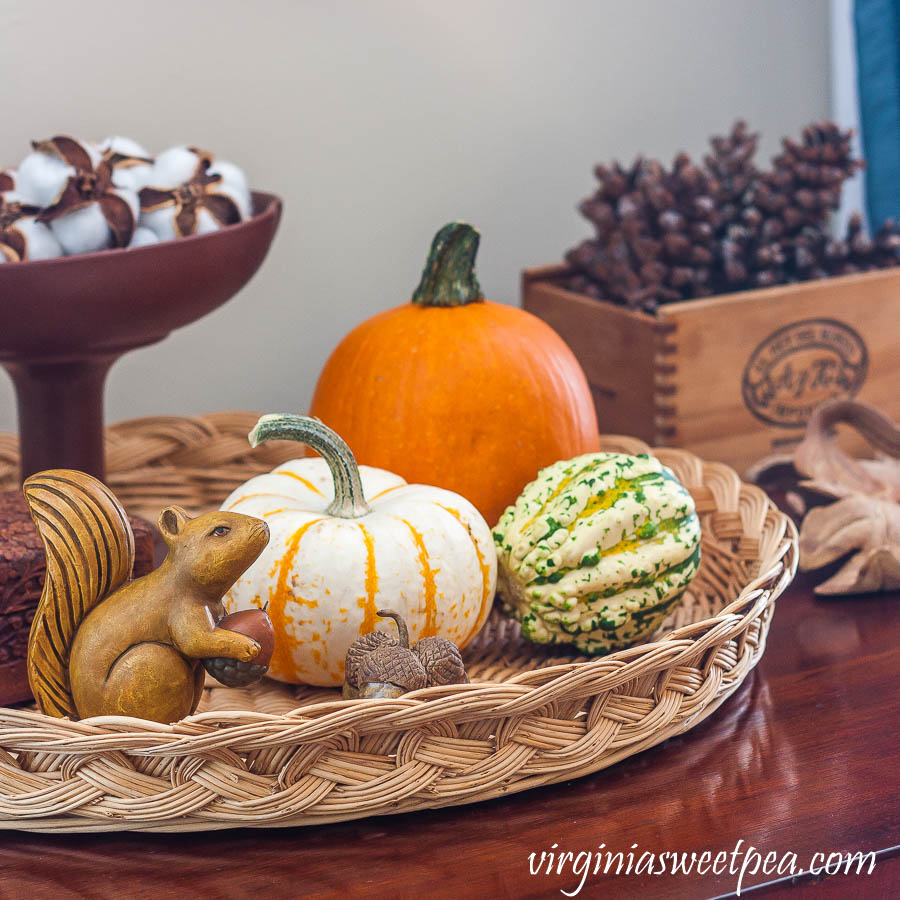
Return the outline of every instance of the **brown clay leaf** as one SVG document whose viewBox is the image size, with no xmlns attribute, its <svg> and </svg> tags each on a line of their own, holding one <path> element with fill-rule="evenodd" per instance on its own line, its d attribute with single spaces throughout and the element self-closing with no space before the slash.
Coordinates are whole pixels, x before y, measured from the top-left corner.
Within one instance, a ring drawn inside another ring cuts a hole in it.
<svg viewBox="0 0 900 900">
<path fill-rule="evenodd" d="M 891 572 L 900 568 L 900 505 L 890 501 L 853 494 L 830 505 L 810 510 L 803 521 L 800 532 L 800 567 L 804 572 L 819 568 L 855 551 L 854 555 L 835 576 L 816 588 L 817 593 L 853 593 L 891 589 Z M 893 586 L 900 587 L 899 581 Z"/>
<path fill-rule="evenodd" d="M 882 547 L 860 553 L 853 557 L 838 573 L 815 588 L 814 592 L 819 595 L 837 595 L 900 590 L 900 544 L 892 547 Z"/>
<path fill-rule="evenodd" d="M 828 487 L 833 496 L 846 496 L 857 493 L 900 501 L 900 429 L 886 417 L 872 407 L 855 401 L 838 399 L 821 405 L 813 413 L 804 439 L 794 453 L 795 468 L 810 481 Z M 836 443 L 834 429 L 838 423 L 845 423 L 856 429 L 877 450 L 890 456 L 892 461 L 883 461 L 880 469 L 876 470 L 849 456 Z"/>
</svg>

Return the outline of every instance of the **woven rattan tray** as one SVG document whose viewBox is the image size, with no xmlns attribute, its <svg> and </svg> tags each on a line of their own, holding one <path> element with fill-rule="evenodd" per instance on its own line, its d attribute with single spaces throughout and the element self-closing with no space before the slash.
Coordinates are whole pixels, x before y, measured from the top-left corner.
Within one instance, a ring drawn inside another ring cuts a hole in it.
<svg viewBox="0 0 900 900">
<path fill-rule="evenodd" d="M 797 545 L 795 526 L 756 488 L 742 483 L 731 469 L 676 449 L 655 451 L 693 493 L 703 526 L 703 564 L 683 601 L 652 641 L 599 659 L 552 655 L 523 642 L 517 626 L 495 611 L 465 655 L 471 684 L 421 690 L 394 700 L 341 701 L 337 691 L 288 687 L 267 680 L 249 690 L 209 686 L 197 714 L 173 726 L 113 717 L 74 722 L 46 717 L 32 709 L 0 709 L 0 827 L 38 831 L 180 831 L 306 825 L 474 802 L 594 772 L 689 729 L 714 712 L 733 693 L 762 656 L 775 601 L 796 573 Z M 236 484 L 296 453 L 296 444 L 249 452 L 245 436 L 257 415 L 228 412 L 199 419 L 155 418 L 114 425 L 108 432 L 109 482 L 131 512 L 155 514 L 167 501 L 198 509 L 218 504 Z M 14 442 L 0 443 L 0 474 L 13 487 L 16 479 Z M 638 453 L 647 447 L 631 438 L 604 437 L 604 448 Z"/>
</svg>

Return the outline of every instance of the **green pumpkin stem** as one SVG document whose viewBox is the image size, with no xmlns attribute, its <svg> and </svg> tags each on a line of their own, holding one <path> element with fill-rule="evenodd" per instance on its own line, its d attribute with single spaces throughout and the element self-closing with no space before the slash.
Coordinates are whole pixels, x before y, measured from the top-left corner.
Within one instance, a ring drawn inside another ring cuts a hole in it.
<svg viewBox="0 0 900 900">
<path fill-rule="evenodd" d="M 316 418 L 291 414 L 269 414 L 261 417 L 249 434 L 250 445 L 254 447 L 261 443 L 272 440 L 294 440 L 306 444 L 322 456 L 328 464 L 334 484 L 334 499 L 326 510 L 327 514 L 343 518 L 356 518 L 366 515 L 370 509 L 365 499 L 358 467 L 352 452 L 346 443 L 339 435 Z"/>
<path fill-rule="evenodd" d="M 409 649 L 409 637 L 407 625 L 401 615 L 393 610 L 384 609 L 375 611 L 379 617 L 393 619 L 398 628 L 399 640 L 400 646 L 405 649 Z"/>
<path fill-rule="evenodd" d="M 451 222 L 438 231 L 433 240 L 420 282 L 412 297 L 412 303 L 426 307 L 444 307 L 459 306 L 484 300 L 475 271 L 475 263 L 480 237 L 479 232 L 469 224 L 458 222 Z"/>
</svg>

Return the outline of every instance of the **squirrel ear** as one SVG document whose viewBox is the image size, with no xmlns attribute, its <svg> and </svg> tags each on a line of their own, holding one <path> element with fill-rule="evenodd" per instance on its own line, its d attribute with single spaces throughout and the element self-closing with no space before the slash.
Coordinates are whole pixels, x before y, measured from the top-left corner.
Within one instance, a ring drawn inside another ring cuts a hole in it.
<svg viewBox="0 0 900 900">
<path fill-rule="evenodd" d="M 171 545 L 183 528 L 185 524 L 190 518 L 184 509 L 176 506 L 169 506 L 161 511 L 158 521 L 158 527 L 161 534 L 167 544 Z"/>
</svg>

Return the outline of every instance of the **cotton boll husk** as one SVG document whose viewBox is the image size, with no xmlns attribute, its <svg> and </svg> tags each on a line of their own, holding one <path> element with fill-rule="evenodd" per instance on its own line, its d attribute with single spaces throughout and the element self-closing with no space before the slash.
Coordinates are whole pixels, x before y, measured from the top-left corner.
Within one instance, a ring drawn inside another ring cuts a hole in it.
<svg viewBox="0 0 900 900">
<path fill-rule="evenodd" d="M 102 250 L 112 246 L 112 233 L 98 203 L 95 202 L 53 220 L 50 227 L 67 255 L 74 255 Z M 139 204 L 137 194 L 133 191 L 118 189 L 113 192 L 126 201 L 130 208 L 136 224 L 138 218 Z"/>
<path fill-rule="evenodd" d="M 168 149 L 157 156 L 154 162 L 150 186 L 167 189 L 175 188 L 188 181 L 195 175 L 201 159 L 199 155 L 185 146 L 177 146 Z"/>
<path fill-rule="evenodd" d="M 149 153 L 137 142 L 129 138 L 121 136 L 111 136 L 100 143 L 99 148 L 104 154 L 112 153 L 127 157 L 133 157 L 135 161 L 117 165 L 113 168 L 112 181 L 117 187 L 131 190 L 137 192 L 152 183 L 154 170 L 153 162 L 143 162 L 142 160 L 151 158 Z"/>
<path fill-rule="evenodd" d="M 175 227 L 176 207 L 166 207 L 161 209 L 148 212 L 142 212 L 139 222 L 139 227 L 153 232 L 161 241 L 174 240 L 180 237 L 176 232 Z M 193 234 L 206 234 L 220 230 L 223 226 L 206 210 L 200 207 L 197 211 L 197 222 Z"/>
<path fill-rule="evenodd" d="M 109 151 L 125 156 L 141 158 L 151 158 L 151 154 L 140 144 L 136 141 L 124 136 L 116 135 L 105 138 L 98 146 L 99 150 L 104 154 Z"/>
<path fill-rule="evenodd" d="M 16 190 L 17 180 L 17 172 L 13 169 L 0 170 L 0 185 L 4 185 L 4 190 Z"/>
<path fill-rule="evenodd" d="M 194 179 L 203 170 L 201 166 L 204 156 L 185 146 L 176 146 L 165 151 L 156 158 L 150 187 L 174 192 Z M 206 193 L 226 196 L 234 203 L 241 220 L 252 216 L 252 200 L 246 176 L 241 169 L 232 163 L 215 160 L 204 172 L 210 176 L 219 176 L 219 181 L 203 186 Z M 149 228 L 162 240 L 178 239 L 174 222 L 178 213 L 178 202 L 160 209 L 142 211 L 139 225 Z M 203 234 L 216 231 L 224 226 L 203 207 L 202 201 L 198 204 L 194 233 Z"/>
<path fill-rule="evenodd" d="M 46 259 L 53 258 L 63 255 L 62 249 L 50 229 L 45 225 L 37 220 L 36 215 L 26 215 L 16 219 L 9 227 L 19 232 L 26 241 L 25 259 Z M 19 204 L 24 205 L 30 205 L 29 199 L 17 190 L 9 190 L 0 194 L 5 205 Z M 6 251 L 0 251 L 1 261 L 12 261 L 15 257 L 7 258 Z"/>
<path fill-rule="evenodd" d="M 58 257 L 63 255 L 63 249 L 51 230 L 46 225 L 37 221 L 35 217 L 29 216 L 16 221 L 13 227 L 22 234 L 27 243 L 26 260 L 32 260 L 49 259 Z"/>
<path fill-rule="evenodd" d="M 128 248 L 139 247 L 153 245 L 160 242 L 159 238 L 151 229 L 144 227 L 137 227 Z"/>
<path fill-rule="evenodd" d="M 32 202 L 40 206 L 45 207 L 53 203 L 63 189 L 69 177 L 75 174 L 75 169 L 65 163 L 58 157 L 40 152 L 33 152 L 22 161 L 18 168 L 17 189 Z"/>
<path fill-rule="evenodd" d="M 239 211 L 242 220 L 250 218 L 252 214 L 252 203 L 251 194 L 246 176 L 242 169 L 232 163 L 225 161 L 216 161 L 207 170 L 210 175 L 220 175 L 222 180 L 212 190 L 216 193 L 221 193 L 234 201 Z"/>
<path fill-rule="evenodd" d="M 70 176 L 74 175 L 76 170 L 53 153 L 36 150 L 23 159 L 18 168 L 17 190 L 32 202 L 44 207 L 49 206 L 58 198 Z M 79 142 L 91 159 L 93 166 L 97 165 L 102 157 L 98 148 L 83 141 Z"/>
</svg>

